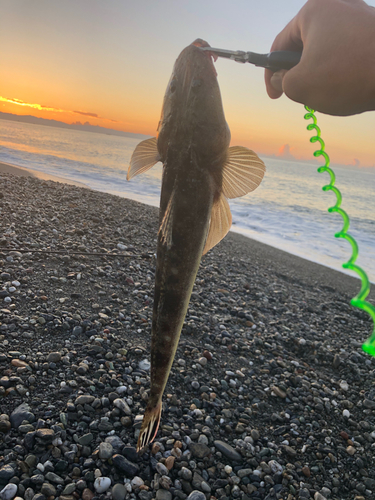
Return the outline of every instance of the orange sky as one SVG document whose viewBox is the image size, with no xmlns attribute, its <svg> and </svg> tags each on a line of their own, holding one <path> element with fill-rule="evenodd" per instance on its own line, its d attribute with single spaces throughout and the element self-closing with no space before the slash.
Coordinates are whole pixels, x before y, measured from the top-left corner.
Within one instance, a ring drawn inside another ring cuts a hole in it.
<svg viewBox="0 0 375 500">
<path fill-rule="evenodd" d="M 72 123 L 79 121 L 119 130 L 155 135 L 164 93 L 174 62 L 180 51 L 197 37 L 205 38 L 211 45 L 223 48 L 267 52 L 275 36 L 302 6 L 304 0 L 265 0 L 261 3 L 255 0 L 207 0 L 203 3 L 199 0 L 162 0 L 155 2 L 144 0 L 134 2 L 90 0 L 55 2 L 47 0 L 0 0 L 1 13 L 0 26 L 0 111 L 18 114 L 25 114 Z M 260 154 L 277 154 L 286 143 L 295 157 L 311 159 L 315 147 L 308 142 L 312 133 L 307 132 L 303 106 L 283 97 L 276 101 L 270 100 L 265 92 L 262 69 L 225 60 L 218 60 L 216 66 L 227 120 L 232 133 L 232 143 L 250 147 Z M 357 158 L 361 165 L 375 165 L 375 151 L 373 138 L 375 129 L 375 113 L 365 113 L 354 117 L 342 118 L 319 115 L 318 119 L 328 151 L 334 163 L 353 164 Z"/>
</svg>

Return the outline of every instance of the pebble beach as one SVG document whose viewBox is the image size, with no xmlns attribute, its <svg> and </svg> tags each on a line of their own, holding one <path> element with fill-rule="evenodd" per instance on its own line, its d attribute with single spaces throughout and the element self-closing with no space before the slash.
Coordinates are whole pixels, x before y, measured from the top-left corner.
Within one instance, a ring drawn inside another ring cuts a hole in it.
<svg viewBox="0 0 375 500">
<path fill-rule="evenodd" d="M 150 345 L 158 209 L 123 198 L 26 174 L 13 167 L 0 167 L 0 500 L 100 500 L 111 499 L 204 500 L 250 499 L 269 500 L 359 500 L 375 498 L 375 360 L 360 349 L 373 327 L 368 315 L 350 306 L 350 299 L 361 289 L 359 280 L 244 237 L 232 232 L 202 259 L 166 392 L 159 433 L 149 449 L 137 455 L 135 447 L 149 391 Z"/>
</svg>

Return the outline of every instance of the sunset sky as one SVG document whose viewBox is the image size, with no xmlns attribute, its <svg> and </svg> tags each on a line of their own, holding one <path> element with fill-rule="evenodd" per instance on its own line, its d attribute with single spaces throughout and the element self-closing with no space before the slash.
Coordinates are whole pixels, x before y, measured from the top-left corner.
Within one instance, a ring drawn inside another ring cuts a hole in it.
<svg viewBox="0 0 375 500">
<path fill-rule="evenodd" d="M 275 36 L 304 4 L 303 0 L 119 0 L 0 0 L 0 111 L 18 114 L 25 114 L 72 123 L 79 121 L 125 131 L 155 135 L 164 93 L 175 60 L 182 49 L 198 37 L 205 39 L 214 47 L 267 53 Z M 303 106 L 284 97 L 274 102 L 266 94 L 262 69 L 225 60 L 217 60 L 216 67 L 227 120 L 232 133 L 232 143 L 250 147 L 260 154 L 291 155 L 309 160 L 315 147 L 309 143 L 310 132 L 306 131 Z M 375 167 L 375 112 L 346 118 L 317 115 L 332 163 L 369 165 Z M 368 4 L 375 6 L 375 0 Z"/>
</svg>

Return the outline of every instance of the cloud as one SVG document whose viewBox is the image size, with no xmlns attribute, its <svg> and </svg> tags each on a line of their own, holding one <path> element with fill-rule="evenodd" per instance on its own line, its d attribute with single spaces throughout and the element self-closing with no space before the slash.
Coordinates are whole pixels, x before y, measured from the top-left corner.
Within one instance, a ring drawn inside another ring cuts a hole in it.
<svg viewBox="0 0 375 500">
<path fill-rule="evenodd" d="M 57 108 L 50 107 L 38 104 L 31 103 L 27 103 L 19 99 L 13 98 L 7 98 L 0 96 L 0 101 L 2 101 L 17 105 L 29 107 L 40 110 L 45 111 L 64 112 L 64 110 Z"/>
<path fill-rule="evenodd" d="M 97 119 L 105 120 L 111 122 L 118 123 L 117 121 L 112 119 L 104 118 L 95 113 L 87 112 L 76 110 L 73 111 L 69 110 L 65 110 L 58 108 L 50 107 L 38 104 L 32 103 L 28 103 L 19 99 L 15 98 L 7 98 L 0 96 L 0 101 L 6 102 L 11 104 L 15 104 L 21 106 L 29 107 L 34 109 L 38 109 L 40 111 L 48 111 L 60 113 L 78 114 L 91 117 Z"/>
<path fill-rule="evenodd" d="M 100 119 L 113 122 L 114 123 L 118 123 L 118 121 L 116 120 L 104 118 L 99 116 L 98 114 L 94 113 L 79 111 L 75 110 L 77 111 L 73 111 L 73 113 L 79 114 L 81 115 L 88 116 L 93 118 Z"/>
<path fill-rule="evenodd" d="M 359 159 L 355 158 L 354 157 L 352 165 L 356 167 L 360 167 L 361 165 L 361 163 Z"/>
<path fill-rule="evenodd" d="M 291 153 L 291 149 L 289 145 L 290 144 L 283 144 L 285 145 L 281 146 L 278 152 L 277 157 L 282 158 L 288 160 L 296 160 L 296 157 Z"/>
<path fill-rule="evenodd" d="M 94 113 L 85 112 L 81 111 L 72 111 L 75 113 L 80 114 L 85 116 L 89 116 L 95 118 L 100 118 L 99 115 L 98 115 Z"/>
</svg>

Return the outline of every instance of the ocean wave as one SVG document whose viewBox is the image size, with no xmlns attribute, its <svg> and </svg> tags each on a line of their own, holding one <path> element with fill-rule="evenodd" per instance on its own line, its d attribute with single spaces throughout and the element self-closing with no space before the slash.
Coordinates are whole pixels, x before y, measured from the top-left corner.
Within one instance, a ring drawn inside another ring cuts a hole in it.
<svg viewBox="0 0 375 500">
<path fill-rule="evenodd" d="M 229 201 L 233 217 L 233 230 L 286 251 L 342 271 L 340 263 L 347 261 L 349 253 L 348 244 L 333 237 L 341 228 L 342 222 L 337 216 L 326 212 L 332 198 L 320 190 L 324 184 L 324 177 L 316 172 L 316 164 L 265 159 L 267 166 L 267 175 L 258 189 L 242 198 Z M 155 206 L 159 204 L 162 169 L 159 164 L 148 172 L 127 182 L 126 175 L 131 154 L 138 140 L 127 138 L 80 132 L 9 122 L 0 127 L 0 157 L 1 161 L 84 183 L 93 189 L 130 198 Z M 375 177 L 372 173 L 362 170 L 343 169 L 338 167 L 338 180 L 343 186 L 343 208 L 348 211 L 351 221 L 351 232 L 358 242 L 360 250 L 358 262 L 368 273 L 371 280 L 375 282 L 375 261 L 374 257 L 375 241 L 375 203 L 369 186 Z"/>
</svg>

